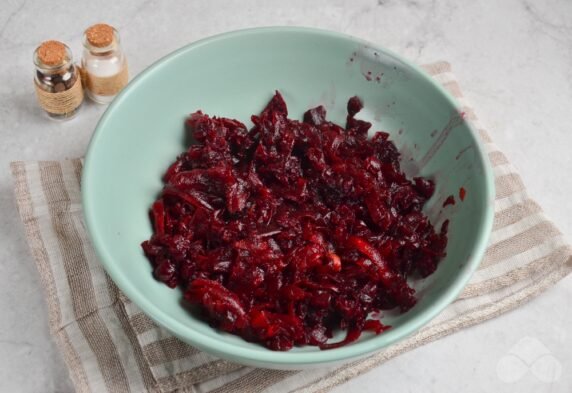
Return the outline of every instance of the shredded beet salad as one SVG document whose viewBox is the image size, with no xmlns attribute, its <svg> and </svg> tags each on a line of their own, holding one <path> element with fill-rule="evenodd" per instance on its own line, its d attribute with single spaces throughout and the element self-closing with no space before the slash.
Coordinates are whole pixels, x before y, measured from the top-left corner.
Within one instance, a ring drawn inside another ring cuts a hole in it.
<svg viewBox="0 0 572 393">
<path fill-rule="evenodd" d="M 237 120 L 209 116 L 198 111 L 187 117 L 186 127 L 196 142 L 170 166 L 164 176 L 164 189 L 150 210 L 155 233 L 141 245 L 153 266 L 155 277 L 172 288 L 181 286 L 185 300 L 196 306 L 212 326 L 275 350 L 290 350 L 293 346 L 312 345 L 325 349 L 340 347 L 358 339 L 364 330 L 378 334 L 389 328 L 370 316 L 397 307 L 404 313 L 416 304 L 414 291 L 405 280 L 412 275 L 425 277 L 434 272 L 439 261 L 444 256 L 447 242 L 447 221 L 437 232 L 421 210 L 436 188 L 431 180 L 423 178 L 407 179 L 400 169 L 399 153 L 386 132 L 376 132 L 372 138 L 366 137 L 372 124 L 355 118 L 364 105 L 358 97 L 349 98 L 345 128 L 326 120 L 326 109 L 321 106 L 308 110 L 301 121 L 289 119 L 286 103 L 277 91 L 260 115 L 250 117 L 254 125 L 250 130 Z M 347 331 L 344 340 L 335 343 L 327 342 L 339 328 Z"/>
</svg>

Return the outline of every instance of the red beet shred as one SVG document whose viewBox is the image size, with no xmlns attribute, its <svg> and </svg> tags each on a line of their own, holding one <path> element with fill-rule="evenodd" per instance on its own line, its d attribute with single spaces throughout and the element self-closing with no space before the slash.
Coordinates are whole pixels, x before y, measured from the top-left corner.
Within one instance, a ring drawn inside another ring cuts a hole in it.
<svg viewBox="0 0 572 393">
<path fill-rule="evenodd" d="M 155 277 L 170 287 L 182 286 L 188 303 L 196 305 L 212 326 L 275 350 L 287 350 L 296 345 L 316 345 L 323 349 L 339 347 L 358 339 L 364 329 L 378 334 L 390 327 L 367 317 L 371 313 L 398 307 L 403 313 L 415 304 L 414 290 L 407 285 L 407 277 L 414 274 L 424 277 L 433 273 L 438 262 L 445 255 L 447 224 L 437 233 L 421 210 L 434 191 L 434 182 L 423 178 L 407 179 L 400 169 L 398 151 L 385 132 L 378 132 L 369 140 L 367 134 L 371 124 L 354 117 L 364 106 L 357 96 L 349 100 L 345 129 L 327 120 L 324 106 L 308 109 L 301 122 L 287 118 L 287 106 L 278 91 L 262 113 L 251 118 L 254 125 L 250 130 L 237 120 L 207 116 L 198 110 L 186 120 L 186 127 L 196 142 L 171 165 L 164 176 L 165 187 L 150 211 L 155 233 L 141 246 L 153 265 Z M 326 343 L 336 329 L 348 330 L 344 340 L 334 343 Z"/>
<path fill-rule="evenodd" d="M 454 205 L 456 204 L 455 199 L 453 195 L 449 195 L 444 201 L 442 206 L 445 207 L 450 205 Z"/>
<path fill-rule="evenodd" d="M 465 188 L 464 187 L 460 187 L 459 192 L 459 197 L 461 201 L 465 201 L 464 200 L 466 196 L 466 192 L 467 193 Z"/>
</svg>

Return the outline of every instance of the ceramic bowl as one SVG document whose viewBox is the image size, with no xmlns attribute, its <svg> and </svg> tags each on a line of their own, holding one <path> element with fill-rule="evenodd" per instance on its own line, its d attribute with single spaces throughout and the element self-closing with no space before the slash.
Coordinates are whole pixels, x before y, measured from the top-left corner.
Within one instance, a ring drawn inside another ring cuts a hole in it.
<svg viewBox="0 0 572 393">
<path fill-rule="evenodd" d="M 136 77 L 111 104 L 99 122 L 89 146 L 83 176 L 83 199 L 86 222 L 94 247 L 103 265 L 118 287 L 151 318 L 185 342 L 214 355 L 244 364 L 267 368 L 292 369 L 343 362 L 369 354 L 405 338 L 429 322 L 458 296 L 482 258 L 492 226 L 494 186 L 492 173 L 476 132 L 461 116 L 459 104 L 441 87 L 419 68 L 381 47 L 338 33 L 302 28 L 278 28 L 252 29 L 228 33 L 199 41 L 180 49 L 160 60 Z M 408 174 L 433 177 L 437 185 L 435 194 L 426 206 L 426 212 L 437 227 L 445 218 L 450 220 L 447 256 L 429 278 L 412 282 L 418 297 L 418 305 L 403 315 L 387 313 L 383 320 L 391 329 L 377 336 L 365 332 L 357 342 L 340 348 L 323 351 L 310 345 L 285 352 L 275 352 L 212 328 L 182 307 L 182 291 L 170 289 L 153 278 L 150 264 L 143 254 L 140 245 L 153 232 L 147 211 L 162 188 L 161 176 L 171 162 L 186 148 L 183 124 L 186 115 L 199 109 L 208 114 L 236 118 L 250 125 L 250 115 L 263 109 L 275 90 L 279 90 L 287 102 L 290 118 L 300 118 L 305 110 L 319 104 L 326 106 L 330 119 L 341 124 L 345 121 L 347 99 L 356 94 L 364 100 L 365 107 L 358 117 L 373 123 L 372 130 L 387 130 L 402 153 L 402 164 Z M 451 194 L 457 198 L 456 205 L 443 208 L 443 202 Z M 468 192 L 462 203 L 457 196 L 461 186 Z"/>
</svg>

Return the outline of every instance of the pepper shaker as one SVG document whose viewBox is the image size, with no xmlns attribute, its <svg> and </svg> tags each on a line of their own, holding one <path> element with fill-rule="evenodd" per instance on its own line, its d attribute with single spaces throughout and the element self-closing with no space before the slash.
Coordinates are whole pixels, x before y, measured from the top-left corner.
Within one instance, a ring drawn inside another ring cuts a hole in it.
<svg viewBox="0 0 572 393">
<path fill-rule="evenodd" d="M 98 103 L 106 104 L 110 102 L 128 82 L 128 69 L 126 60 L 120 44 L 120 40 L 118 32 L 111 26 L 106 24 L 95 24 L 87 29 L 84 34 L 83 44 L 84 48 L 82 59 L 82 76 L 87 95 L 93 100 Z"/>
<path fill-rule="evenodd" d="M 83 92 L 80 75 L 77 69 L 73 63 L 73 59 L 71 51 L 66 45 L 58 41 L 49 40 L 42 43 L 34 52 L 34 63 L 36 67 L 36 71 L 34 80 L 36 93 L 39 104 L 44 110 L 50 118 L 62 120 L 72 118 L 77 112 L 83 101 Z"/>
</svg>

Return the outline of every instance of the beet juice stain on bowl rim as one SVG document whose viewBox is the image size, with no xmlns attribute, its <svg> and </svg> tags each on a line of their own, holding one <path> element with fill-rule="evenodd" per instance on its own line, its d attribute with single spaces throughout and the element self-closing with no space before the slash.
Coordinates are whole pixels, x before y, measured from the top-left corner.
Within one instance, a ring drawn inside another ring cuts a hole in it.
<svg viewBox="0 0 572 393">
<path fill-rule="evenodd" d="M 467 136 L 477 148 L 476 158 L 482 166 L 483 186 L 483 214 L 476 229 L 475 241 L 455 280 L 447 286 L 435 301 L 421 310 L 412 318 L 401 325 L 378 336 L 343 347 L 326 351 L 310 352 L 304 350 L 285 352 L 273 352 L 255 344 L 241 345 L 225 342 L 211 335 L 195 330 L 166 312 L 145 295 L 145 288 L 138 287 L 120 268 L 121 261 L 111 253 L 95 207 L 98 201 L 97 172 L 101 163 L 100 141 L 105 129 L 132 92 L 149 82 L 152 76 L 180 58 L 208 45 L 239 41 L 243 43 L 256 37 L 279 36 L 283 38 L 303 36 L 351 45 L 355 48 L 374 48 L 381 54 L 390 59 L 427 84 L 453 108 L 457 108 L 458 104 L 442 87 L 425 75 L 422 70 L 388 51 L 361 40 L 339 33 L 303 28 L 278 27 L 251 29 L 228 33 L 205 39 L 180 49 L 157 62 L 134 79 L 113 102 L 101 119 L 93 136 L 86 158 L 83 179 L 83 201 L 87 226 L 96 251 L 108 273 L 121 290 L 151 318 L 183 340 L 207 352 L 241 363 L 272 368 L 293 369 L 313 364 L 335 363 L 366 355 L 406 337 L 427 323 L 456 298 L 478 265 L 485 249 L 492 226 L 493 214 L 494 185 L 492 173 L 477 134 L 469 123 L 464 124 L 471 133 Z M 133 247 L 140 253 L 138 243 L 124 246 Z M 183 116 L 197 108 L 189 108 Z M 340 60 L 345 61 L 342 57 L 348 54 L 340 53 Z M 267 97 L 261 97 L 262 102 Z M 147 209 L 142 214 L 147 215 Z"/>
</svg>

